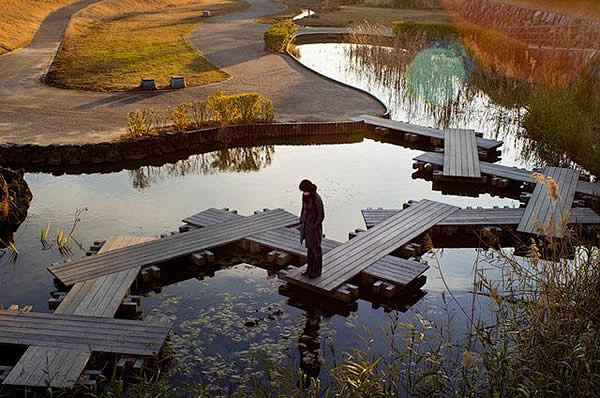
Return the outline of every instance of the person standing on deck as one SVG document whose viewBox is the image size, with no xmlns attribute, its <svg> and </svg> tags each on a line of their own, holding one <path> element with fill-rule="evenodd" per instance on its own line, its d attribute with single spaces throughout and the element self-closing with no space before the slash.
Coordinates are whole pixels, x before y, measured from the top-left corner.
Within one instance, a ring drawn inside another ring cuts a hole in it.
<svg viewBox="0 0 600 398">
<path fill-rule="evenodd" d="M 300 219 L 300 223 L 301 243 L 306 242 L 307 252 L 307 271 L 302 274 L 314 279 L 322 274 L 322 252 L 321 243 L 323 232 L 322 224 L 325 216 L 323 203 L 321 198 L 317 192 L 317 186 L 307 179 L 303 179 L 298 188 L 303 192 L 302 199 L 302 209 Z"/>
</svg>

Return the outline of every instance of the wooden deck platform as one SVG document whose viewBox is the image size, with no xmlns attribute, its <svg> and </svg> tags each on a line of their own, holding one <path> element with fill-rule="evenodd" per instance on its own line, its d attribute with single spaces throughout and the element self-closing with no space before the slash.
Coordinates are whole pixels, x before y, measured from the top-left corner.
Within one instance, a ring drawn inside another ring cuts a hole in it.
<svg viewBox="0 0 600 398">
<path fill-rule="evenodd" d="M 461 209 L 436 225 L 441 226 L 451 226 L 474 225 L 489 226 L 487 225 L 500 226 L 510 226 L 515 228 L 520 222 L 525 212 L 525 208 L 482 208 L 470 209 Z M 600 225 L 600 216 L 589 208 L 572 208 L 568 223 L 573 224 L 596 225 Z M 401 211 L 400 209 L 363 209 L 362 214 L 367 228 L 371 228 Z"/>
<path fill-rule="evenodd" d="M 426 264 L 389 255 L 379 260 L 361 272 L 361 278 L 365 280 L 383 280 L 398 286 L 405 286 L 411 283 L 430 267 Z M 254 243 L 295 255 L 305 261 L 307 248 L 300 244 L 300 233 L 297 228 L 285 227 L 279 229 L 265 232 L 246 238 Z M 211 208 L 182 220 L 188 224 L 200 228 L 244 217 L 225 210 Z M 323 254 L 327 253 L 343 243 L 325 238 L 322 242 Z"/>
<path fill-rule="evenodd" d="M 379 117 L 368 115 L 361 115 L 354 119 L 361 120 L 367 124 L 380 127 L 384 127 L 389 129 L 431 138 L 444 141 L 445 136 L 444 131 L 439 129 L 425 127 Z M 500 141 L 477 137 L 476 141 L 478 147 L 487 151 L 494 150 L 500 147 L 504 142 Z"/>
<path fill-rule="evenodd" d="M 72 388 L 85 368 L 91 356 L 91 352 L 87 349 L 83 351 L 63 348 L 45 347 L 32 347 L 27 349 L 9 375 L 4 384 L 18 385 L 38 387 L 49 385 L 56 388 Z M 126 295 L 139 272 L 139 267 L 75 284 L 55 310 L 55 314 L 66 314 L 113 318 L 123 299 Z M 99 251 L 101 253 L 135 244 L 156 239 L 151 237 L 138 237 L 114 236 L 109 238 Z M 48 374 L 53 376 L 48 381 Z"/>
<path fill-rule="evenodd" d="M 559 197 L 555 199 L 551 198 L 545 183 L 538 182 L 535 187 L 532 196 L 528 202 L 524 213 L 517 228 L 517 231 L 531 234 L 551 236 L 558 238 L 562 238 L 563 234 L 562 221 L 570 213 L 579 179 L 579 172 L 573 169 L 550 167 L 546 167 L 543 172 L 544 177 L 552 177 L 558 186 L 558 191 Z"/>
<path fill-rule="evenodd" d="M 52 274 L 66 286 L 118 272 L 137 268 L 162 262 L 186 256 L 196 252 L 224 245 L 258 233 L 287 226 L 297 225 L 299 221 L 297 217 L 281 209 L 271 211 L 227 222 L 169 237 L 109 251 L 107 253 L 68 263 L 53 264 L 48 268 Z"/>
<path fill-rule="evenodd" d="M 364 270 L 436 224 L 459 209 L 456 207 L 426 200 L 419 202 L 364 233 L 324 254 L 322 275 L 318 278 L 310 279 L 302 275 L 306 268 L 305 266 L 287 273 L 283 278 L 289 283 L 301 286 L 328 295 L 334 295 L 336 290 L 344 284 L 358 275 Z"/>
<path fill-rule="evenodd" d="M 27 313 L 8 311 L 0 311 L 0 344 L 23 345 L 41 347 L 61 348 L 80 351 L 117 353 L 144 356 L 152 356 L 158 353 L 171 329 L 171 325 L 164 323 L 155 323 L 96 317 L 59 314 Z"/>
<path fill-rule="evenodd" d="M 140 271 L 140 267 L 136 267 L 130 269 L 75 284 L 68 293 L 54 312 L 58 314 L 68 314 L 88 316 L 107 317 L 114 317 L 124 297 L 126 296 L 137 277 Z M 155 240 L 153 237 L 113 236 L 107 240 L 98 253 L 99 255 L 115 249 Z"/>
<path fill-rule="evenodd" d="M 491 177 L 496 177 L 505 178 L 520 183 L 524 183 L 535 184 L 536 182 L 532 175 L 533 172 L 529 170 L 480 161 L 481 174 Z M 592 197 L 600 197 L 600 184 L 586 181 L 578 181 L 577 185 L 576 192 L 582 195 L 588 195 Z M 434 165 L 443 167 L 444 163 L 444 155 L 439 153 L 431 152 L 427 152 L 414 158 L 415 161 L 421 163 L 429 163 Z"/>
<path fill-rule="evenodd" d="M 474 130 L 444 129 L 444 155 L 443 176 L 446 178 L 457 179 L 481 179 L 481 175 L 475 134 Z"/>
</svg>

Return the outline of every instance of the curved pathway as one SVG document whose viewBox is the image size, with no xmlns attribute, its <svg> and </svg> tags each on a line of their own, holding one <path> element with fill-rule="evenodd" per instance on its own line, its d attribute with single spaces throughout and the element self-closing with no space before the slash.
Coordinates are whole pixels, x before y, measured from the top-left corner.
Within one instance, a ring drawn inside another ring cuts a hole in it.
<svg viewBox="0 0 600 398">
<path fill-rule="evenodd" d="M 287 56 L 270 53 L 264 50 L 263 35 L 265 25 L 253 22 L 256 17 L 273 13 L 281 9 L 283 5 L 267 0 L 248 0 L 251 6 L 246 10 L 208 19 L 193 32 L 188 39 L 209 60 L 230 73 L 233 77 L 223 83 L 172 91 L 114 93 L 98 93 L 58 89 L 41 84 L 40 80 L 72 14 L 97 0 L 85 0 L 52 13 L 43 23 L 33 41 L 24 48 L 0 57 L 0 141 L 13 143 L 58 144 L 99 142 L 109 140 L 121 134 L 125 129 L 127 112 L 143 107 L 164 108 L 186 101 L 202 99 L 218 90 L 229 92 L 256 91 L 274 101 L 278 121 L 341 120 L 364 113 L 381 113 L 385 110 L 378 101 L 368 95 L 332 82 L 306 69 Z"/>
</svg>

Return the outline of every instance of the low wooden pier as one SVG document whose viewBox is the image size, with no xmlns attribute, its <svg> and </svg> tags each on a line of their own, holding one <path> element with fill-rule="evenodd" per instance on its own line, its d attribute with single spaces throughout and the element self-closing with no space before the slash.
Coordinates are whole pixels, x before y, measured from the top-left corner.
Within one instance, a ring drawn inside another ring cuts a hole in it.
<svg viewBox="0 0 600 398">
<path fill-rule="evenodd" d="M 481 161 L 480 162 L 480 167 L 483 177 L 480 182 L 485 186 L 493 188 L 494 193 L 499 194 L 503 191 L 508 192 L 530 192 L 534 190 L 537 182 L 533 176 L 534 171 L 520 168 L 507 166 Z M 432 152 L 428 152 L 414 158 L 413 168 L 420 174 L 417 177 L 429 178 L 435 182 L 440 180 L 443 175 L 444 159 L 444 154 Z M 578 175 L 578 180 L 576 186 L 576 200 L 582 200 L 581 205 L 592 207 L 596 204 L 600 204 L 600 184 L 590 182 L 587 177 Z"/>
<path fill-rule="evenodd" d="M 111 344 L 116 345 L 115 353 L 148 356 L 154 356 L 157 349 L 161 347 L 172 326 L 169 322 L 156 324 L 145 322 L 128 321 L 124 322 L 112 319 L 124 302 L 140 271 L 138 267 L 78 283 L 66 294 L 50 300 L 49 305 L 56 309 L 52 315 L 36 314 L 48 320 L 48 324 L 61 326 L 56 330 L 49 328 L 38 330 L 48 332 L 47 336 L 43 333 L 38 337 L 42 342 L 44 337 L 51 339 L 49 344 L 36 344 L 36 341 L 21 341 L 13 344 L 23 344 L 29 346 L 18 362 L 5 377 L 2 384 L 6 385 L 36 387 L 72 388 L 81 378 L 93 352 L 106 352 L 102 346 L 92 345 L 93 341 L 88 345 L 77 345 L 77 341 L 86 341 L 85 336 L 81 336 L 81 328 L 88 328 L 91 334 L 97 329 L 101 331 L 107 328 L 121 329 L 120 335 L 101 334 L 108 348 Z M 113 236 L 102 245 L 99 254 L 138 243 L 150 241 L 156 239 L 149 237 L 135 237 Z M 118 345 L 131 340 L 129 336 L 152 351 L 135 352 L 125 347 L 121 350 Z M 55 343 L 54 338 L 62 332 L 78 334 L 74 345 Z M 148 336 L 143 333 L 150 330 L 159 331 L 159 336 Z M 124 330 L 124 325 L 131 325 L 130 329 Z M 145 359 L 139 358 L 142 365 Z"/>
<path fill-rule="evenodd" d="M 531 233 L 518 232 L 518 226 L 524 218 L 526 208 L 494 207 L 496 208 L 470 208 L 460 209 L 450 216 L 436 224 L 428 232 L 433 241 L 434 246 L 438 248 L 469 248 L 510 247 L 521 248 L 530 244 Z M 576 228 L 581 235 L 591 240 L 597 241 L 600 230 L 600 216 L 591 209 L 587 208 L 572 208 L 566 225 Z M 370 229 L 402 211 L 398 209 L 369 208 L 361 210 L 367 228 Z M 534 231 L 533 236 L 545 236 L 541 231 Z M 412 243 L 422 244 L 422 237 L 418 237 Z M 411 206 L 410 202 L 404 206 Z"/>
<path fill-rule="evenodd" d="M 369 115 L 361 115 L 354 119 L 362 121 L 366 124 L 372 126 L 379 135 L 397 135 L 410 145 L 413 144 L 425 143 L 441 150 L 444 146 L 445 134 L 444 130 L 420 126 L 412 124 Z M 483 159 L 493 160 L 499 158 L 500 153 L 498 149 L 504 142 L 495 140 L 483 138 L 483 133 L 474 133 L 476 137 L 477 152 L 479 157 Z"/>
<path fill-rule="evenodd" d="M 258 233 L 282 227 L 296 225 L 299 221 L 297 217 L 281 209 L 271 211 L 238 220 L 215 225 L 187 233 L 153 241 L 140 243 L 130 246 L 113 250 L 100 256 L 95 256 L 74 262 L 54 264 L 47 269 L 66 286 L 118 272 L 133 269 L 183 257 L 198 252 L 227 244 Z"/>
<path fill-rule="evenodd" d="M 576 170 L 563 168 L 550 167 L 546 167 L 542 173 L 545 178 L 551 177 L 557 186 L 557 192 L 553 193 L 549 192 L 551 189 L 546 182 L 537 182 L 532 195 L 528 200 L 524 214 L 517 228 L 517 231 L 532 234 L 541 234 L 558 238 L 563 238 L 563 221 L 569 217 L 579 179 L 579 174 Z"/>
<path fill-rule="evenodd" d="M 384 256 L 361 271 L 356 285 L 344 286 L 331 294 L 340 301 L 349 302 L 356 298 L 359 288 L 377 297 L 391 298 L 406 287 L 424 284 L 424 279 L 420 279 L 421 275 L 429 268 L 427 264 L 408 259 L 391 256 Z M 253 252 L 266 251 L 267 261 L 283 268 L 280 275 L 283 279 L 287 279 L 287 273 L 291 272 L 289 265 L 294 265 L 298 266 L 306 262 L 306 247 L 300 244 L 300 233 L 297 228 L 289 227 L 284 227 L 245 238 L 242 243 L 244 247 Z M 183 220 L 189 226 L 193 228 L 200 228 L 241 218 L 237 213 L 216 209 L 208 209 Z M 329 239 L 323 238 L 322 247 L 324 255 L 341 246 L 342 243 Z"/>
<path fill-rule="evenodd" d="M 474 130 L 445 129 L 444 132 L 445 136 L 444 145 L 444 155 L 443 178 L 447 180 L 461 180 L 465 179 L 470 180 L 474 179 L 481 180 L 481 174 L 475 134 Z"/>
<path fill-rule="evenodd" d="M 290 284 L 299 286 L 322 294 L 335 296 L 337 291 L 346 283 L 357 276 L 364 270 L 421 234 L 456 211 L 457 207 L 427 200 L 423 200 L 399 213 L 366 232 L 324 254 L 323 259 L 323 271 L 321 276 L 312 279 L 302 275 L 305 270 L 306 266 L 284 273 L 281 277 Z"/>
</svg>

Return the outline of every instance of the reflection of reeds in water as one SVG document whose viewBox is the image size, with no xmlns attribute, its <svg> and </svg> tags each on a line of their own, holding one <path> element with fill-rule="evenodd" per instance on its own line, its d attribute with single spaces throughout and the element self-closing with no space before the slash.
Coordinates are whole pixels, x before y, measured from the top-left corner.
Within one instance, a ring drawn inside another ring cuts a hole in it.
<svg viewBox="0 0 600 398">
<path fill-rule="evenodd" d="M 151 166 L 146 166 L 133 170 L 129 171 L 133 186 L 138 189 L 144 189 L 159 181 L 171 178 L 190 175 L 207 175 L 226 172 L 235 173 L 258 171 L 271 164 L 275 150 L 274 146 L 270 145 L 263 146 L 222 149 L 217 151 L 204 154 L 194 155 L 187 159 L 159 167 Z"/>
</svg>

